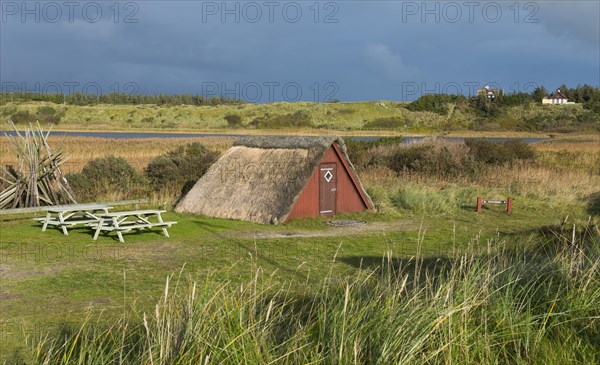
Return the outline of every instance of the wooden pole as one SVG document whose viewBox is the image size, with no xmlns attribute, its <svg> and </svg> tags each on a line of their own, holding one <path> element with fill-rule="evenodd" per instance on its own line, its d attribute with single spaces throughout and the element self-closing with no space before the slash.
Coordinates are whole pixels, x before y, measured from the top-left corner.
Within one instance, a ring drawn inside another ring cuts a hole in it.
<svg viewBox="0 0 600 365">
<path fill-rule="evenodd" d="M 482 210 L 483 203 L 483 199 L 481 197 L 477 197 L 477 200 L 476 213 L 480 213 Z"/>
</svg>

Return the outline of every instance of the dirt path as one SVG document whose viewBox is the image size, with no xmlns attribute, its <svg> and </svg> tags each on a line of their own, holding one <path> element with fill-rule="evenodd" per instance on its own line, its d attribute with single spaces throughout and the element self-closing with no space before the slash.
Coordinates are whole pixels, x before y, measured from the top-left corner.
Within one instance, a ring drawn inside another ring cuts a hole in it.
<svg viewBox="0 0 600 365">
<path fill-rule="evenodd" d="M 350 236 L 378 232 L 418 230 L 419 224 L 420 223 L 410 220 L 400 222 L 396 221 L 392 222 L 371 222 L 361 226 L 340 227 L 326 226 L 320 230 L 301 230 L 279 231 L 237 232 L 228 233 L 223 237 L 248 238 L 264 239 L 285 238 L 299 238 L 322 237 L 345 236 Z"/>
</svg>

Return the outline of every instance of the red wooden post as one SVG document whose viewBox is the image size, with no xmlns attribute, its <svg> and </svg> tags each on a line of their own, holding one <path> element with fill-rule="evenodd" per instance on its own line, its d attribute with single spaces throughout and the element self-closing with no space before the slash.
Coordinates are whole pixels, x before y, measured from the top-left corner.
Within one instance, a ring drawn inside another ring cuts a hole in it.
<svg viewBox="0 0 600 365">
<path fill-rule="evenodd" d="M 511 197 L 508 197 L 507 200 L 507 213 L 512 213 L 512 201 Z"/>
<path fill-rule="evenodd" d="M 479 213 L 481 212 L 483 204 L 483 199 L 481 197 L 477 197 L 477 203 L 476 212 Z"/>
</svg>

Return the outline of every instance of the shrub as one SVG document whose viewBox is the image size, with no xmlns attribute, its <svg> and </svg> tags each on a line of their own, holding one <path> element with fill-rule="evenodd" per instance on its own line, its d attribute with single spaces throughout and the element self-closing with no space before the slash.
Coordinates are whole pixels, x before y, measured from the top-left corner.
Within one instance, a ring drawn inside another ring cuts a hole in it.
<svg viewBox="0 0 600 365">
<path fill-rule="evenodd" d="M 498 105 L 507 106 L 513 106 L 524 105 L 532 102 L 533 100 L 530 94 L 521 92 L 521 93 L 504 94 L 502 93 L 496 97 L 495 101 Z"/>
<path fill-rule="evenodd" d="M 499 164 L 510 163 L 517 159 L 528 160 L 535 158 L 535 153 L 532 147 L 525 143 L 519 140 L 513 140 L 501 142 L 497 142 L 475 139 L 469 139 L 464 142 L 469 148 L 470 155 L 477 161 L 488 164 Z"/>
<path fill-rule="evenodd" d="M 462 174 L 471 174 L 472 170 L 469 165 L 465 163 L 465 159 L 464 152 L 459 150 L 455 151 L 451 151 L 447 146 L 437 146 L 429 143 L 425 145 L 408 146 L 397 150 L 388 160 L 388 167 L 399 174 L 405 171 L 421 173 L 431 175 L 447 177 L 454 176 L 458 176 Z"/>
<path fill-rule="evenodd" d="M 250 124 L 259 128 L 266 129 L 300 128 L 304 127 L 306 128 L 310 128 L 314 127 L 310 114 L 305 111 L 301 110 L 294 113 L 273 116 L 266 114 L 262 117 L 257 118 Z"/>
<path fill-rule="evenodd" d="M 432 160 L 432 155 L 433 145 L 418 145 L 416 146 L 412 146 L 405 148 L 399 149 L 394 153 L 389 161 L 388 166 L 397 173 L 399 173 L 405 170 L 417 171 L 422 172 Z"/>
<path fill-rule="evenodd" d="M 28 111 L 24 110 L 18 111 L 13 114 L 10 119 L 16 124 L 25 124 L 34 123 L 38 121 L 43 124 L 58 124 L 64 114 L 64 110 L 58 110 L 58 111 L 51 107 L 46 106 L 42 106 L 37 108 L 35 114 L 33 114 Z"/>
<path fill-rule="evenodd" d="M 110 157 L 92 159 L 87 163 L 79 174 L 68 174 L 67 178 L 75 194 L 79 201 L 92 201 L 99 198 L 116 196 L 115 194 L 122 197 L 134 197 L 138 196 L 146 191 L 146 184 L 144 180 L 123 157 L 108 156 Z"/>
<path fill-rule="evenodd" d="M 242 125 L 242 120 L 241 116 L 234 114 L 229 114 L 224 117 L 229 127 L 236 128 Z"/>
<path fill-rule="evenodd" d="M 436 113 L 441 115 L 445 115 L 449 112 L 448 103 L 457 104 L 467 99 L 461 95 L 432 94 L 428 94 L 420 97 L 416 100 L 407 105 L 407 109 L 411 111 L 427 111 Z"/>
<path fill-rule="evenodd" d="M 92 201 L 96 195 L 93 191 L 92 181 L 81 173 L 69 173 L 64 176 L 72 189 L 76 199 L 79 202 L 88 201 Z"/>
<path fill-rule="evenodd" d="M 404 126 L 403 119 L 399 117 L 382 117 L 368 122 L 364 124 L 363 129 L 396 129 L 400 128 Z"/>
<path fill-rule="evenodd" d="M 342 108 L 344 109 L 338 109 L 337 112 L 340 115 L 350 115 L 355 113 L 355 110 L 347 108 Z"/>
<path fill-rule="evenodd" d="M 502 110 L 497 103 L 489 100 L 486 96 L 481 95 L 470 99 L 470 105 L 478 115 L 485 117 L 498 117 L 502 115 Z"/>
<path fill-rule="evenodd" d="M 219 153 L 211 150 L 200 143 L 194 142 L 178 148 L 152 160 L 145 169 L 145 173 L 150 183 L 151 187 L 154 191 L 160 191 L 169 187 L 173 187 L 183 194 L 190 190 L 193 185 L 208 169 L 219 157 Z"/>
<path fill-rule="evenodd" d="M 58 111 L 51 107 L 46 106 L 42 106 L 37 108 L 36 119 L 42 123 L 49 124 L 58 124 L 60 121 L 65 111 Z"/>
<path fill-rule="evenodd" d="M 401 145 L 404 140 L 400 137 L 383 137 L 373 141 L 357 140 L 358 139 L 349 138 L 345 140 L 348 155 L 353 164 L 360 169 L 373 165 L 377 165 L 380 161 L 380 157 L 384 154 L 380 153 L 374 153 L 374 149 L 378 147 L 386 146 L 388 147 Z"/>
<path fill-rule="evenodd" d="M 19 111 L 15 113 L 14 113 L 11 118 L 12 122 L 16 124 L 22 124 L 35 123 L 36 119 L 34 115 L 31 114 L 27 111 Z"/>
<path fill-rule="evenodd" d="M 589 99 L 589 100 L 584 103 L 583 108 L 589 110 L 598 115 L 600 115 L 600 92 L 595 92 Z"/>
</svg>

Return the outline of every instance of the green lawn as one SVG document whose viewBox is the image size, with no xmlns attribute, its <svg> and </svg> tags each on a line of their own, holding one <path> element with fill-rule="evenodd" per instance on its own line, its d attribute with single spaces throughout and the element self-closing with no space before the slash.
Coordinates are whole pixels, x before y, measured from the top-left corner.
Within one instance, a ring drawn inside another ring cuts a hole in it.
<svg viewBox="0 0 600 365">
<path fill-rule="evenodd" d="M 534 208 L 526 209 L 515 204 L 515 213 L 509 216 L 497 205 L 478 215 L 467 207 L 444 215 L 422 215 L 406 212 L 393 217 L 375 213 L 362 213 L 350 217 L 368 221 L 367 227 L 360 229 L 335 228 L 326 225 L 326 219 L 302 219 L 278 226 L 266 226 L 244 222 L 170 213 L 165 218 L 179 222 L 170 229 L 171 238 L 164 238 L 159 231 L 125 234 L 125 244 L 119 243 L 115 235 L 101 236 L 95 243 L 89 230 L 85 228 L 72 229 L 68 237 L 53 229 L 43 232 L 30 217 L 6 219 L 0 221 L 2 358 L 7 359 L 16 349 L 24 347 L 23 341 L 28 335 L 55 330 L 60 324 L 71 323 L 76 326 L 87 314 L 105 323 L 133 307 L 150 311 L 161 294 L 168 276 L 174 274 L 196 281 L 211 280 L 225 280 L 240 284 L 249 279 L 259 270 L 272 275 L 273 282 L 309 290 L 330 276 L 332 280 L 340 280 L 362 267 L 377 266 L 388 252 L 398 258 L 409 258 L 418 254 L 428 258 L 443 258 L 467 250 L 482 252 L 488 248 L 488 240 L 495 237 L 506 238 L 507 242 L 524 243 L 542 227 L 563 221 L 567 213 L 570 220 L 588 220 L 582 207 L 557 206 L 550 202 L 540 202 Z"/>
</svg>

